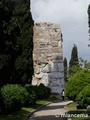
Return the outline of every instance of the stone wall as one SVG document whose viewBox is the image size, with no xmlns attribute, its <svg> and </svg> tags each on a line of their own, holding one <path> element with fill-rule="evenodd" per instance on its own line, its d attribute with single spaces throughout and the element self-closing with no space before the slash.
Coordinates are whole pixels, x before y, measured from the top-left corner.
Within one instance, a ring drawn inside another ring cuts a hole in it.
<svg viewBox="0 0 90 120">
<path fill-rule="evenodd" d="M 39 85 L 41 83 L 45 84 L 45 85 L 50 87 L 52 91 L 52 93 L 59 93 L 59 95 L 64 87 L 65 87 L 64 82 L 64 71 L 62 49 L 62 39 L 61 35 L 60 26 L 56 24 L 50 23 L 35 23 L 34 28 L 34 44 L 33 55 L 34 69 L 34 73 L 32 83 L 34 85 Z"/>
</svg>

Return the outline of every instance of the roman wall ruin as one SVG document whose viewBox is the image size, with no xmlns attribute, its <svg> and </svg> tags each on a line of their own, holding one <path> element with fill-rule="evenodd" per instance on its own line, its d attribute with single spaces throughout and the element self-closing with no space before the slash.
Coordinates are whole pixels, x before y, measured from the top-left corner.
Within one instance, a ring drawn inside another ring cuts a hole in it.
<svg viewBox="0 0 90 120">
<path fill-rule="evenodd" d="M 32 83 L 34 85 L 40 85 L 38 84 L 42 83 L 47 86 L 51 88 L 52 93 L 61 93 L 62 89 L 64 89 L 65 85 L 64 80 L 64 72 L 63 59 L 62 42 L 62 35 L 60 30 L 60 26 L 56 24 L 51 23 L 47 23 L 44 22 L 40 23 L 35 23 L 33 30 L 34 28 L 33 44 L 34 44 L 33 53 L 33 57 L 34 69 L 34 73 Z"/>
</svg>

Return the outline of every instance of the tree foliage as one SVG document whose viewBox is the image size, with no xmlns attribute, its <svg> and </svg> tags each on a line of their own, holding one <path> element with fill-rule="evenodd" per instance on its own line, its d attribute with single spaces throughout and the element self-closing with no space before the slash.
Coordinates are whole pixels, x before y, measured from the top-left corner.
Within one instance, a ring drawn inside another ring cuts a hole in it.
<svg viewBox="0 0 90 120">
<path fill-rule="evenodd" d="M 87 105 L 90 105 L 90 84 L 88 84 L 78 95 L 76 100 L 79 105 L 79 106 L 83 107 L 87 107 Z"/>
<path fill-rule="evenodd" d="M 25 97 L 26 99 L 29 95 L 29 94 L 25 88 L 19 85 L 15 84 L 11 85 L 13 84 L 6 84 L 8 85 L 4 85 L 1 89 L 0 94 L 0 101 L 1 99 L 0 105 L 0 109 L 3 113 L 8 114 L 9 112 L 11 112 L 9 113 L 14 112 L 21 109 L 21 108 L 24 104 L 26 100 Z"/>
<path fill-rule="evenodd" d="M 72 47 L 71 58 L 69 64 L 70 67 L 74 66 L 72 65 L 77 65 L 79 63 L 78 60 L 78 52 L 77 47 L 74 43 L 73 49 Z"/>
<path fill-rule="evenodd" d="M 30 83 L 31 81 L 32 76 L 33 72 L 33 62 L 32 58 L 33 40 L 33 22 L 32 17 L 30 11 L 30 4 L 29 0 L 20 0 L 22 1 L 16 0 L 1 0 L 0 3 L 0 85 L 3 85 L 7 83 L 19 83 L 21 84 Z"/>
<path fill-rule="evenodd" d="M 66 96 L 71 99 L 74 100 L 75 100 L 77 96 L 83 88 L 87 86 L 89 83 L 90 85 L 90 70 L 89 70 L 85 68 L 83 69 L 82 70 L 77 72 L 76 74 L 69 78 L 69 80 L 66 85 Z"/>
<path fill-rule="evenodd" d="M 74 45 L 71 52 L 71 58 L 69 62 L 69 77 L 73 72 L 71 68 L 74 66 L 78 66 L 79 62 L 78 57 L 78 52 L 77 47 L 74 43 Z"/>
<path fill-rule="evenodd" d="M 64 58 L 64 78 L 66 82 L 67 80 L 67 68 L 68 70 L 67 60 L 68 59 Z"/>
</svg>

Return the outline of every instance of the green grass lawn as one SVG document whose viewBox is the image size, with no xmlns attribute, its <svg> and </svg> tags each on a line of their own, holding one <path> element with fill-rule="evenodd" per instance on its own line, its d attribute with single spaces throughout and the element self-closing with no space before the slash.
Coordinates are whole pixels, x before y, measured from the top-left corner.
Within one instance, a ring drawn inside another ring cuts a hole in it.
<svg viewBox="0 0 90 120">
<path fill-rule="evenodd" d="M 89 116 L 84 118 L 80 117 L 75 117 L 77 118 L 73 117 L 72 116 L 71 120 L 90 120 L 90 112 L 89 112 L 85 109 L 77 109 L 76 105 L 77 107 L 77 103 L 75 102 L 72 103 L 66 106 L 70 109 L 70 111 L 67 113 L 70 114 L 84 114 L 86 117 L 86 114 Z M 71 109 L 72 109 L 73 110 L 71 110 Z"/>
<path fill-rule="evenodd" d="M 30 107 L 23 107 L 21 110 L 14 113 L 10 115 L 0 115 L 0 120 L 21 120 L 27 115 L 34 110 L 43 105 L 47 103 L 58 99 L 54 98 L 48 98 L 50 99 L 38 100 L 37 100 L 36 104 L 34 106 Z"/>
<path fill-rule="evenodd" d="M 73 102 L 69 104 L 66 106 L 69 108 L 77 109 L 76 108 L 77 103 L 75 102 Z"/>
</svg>

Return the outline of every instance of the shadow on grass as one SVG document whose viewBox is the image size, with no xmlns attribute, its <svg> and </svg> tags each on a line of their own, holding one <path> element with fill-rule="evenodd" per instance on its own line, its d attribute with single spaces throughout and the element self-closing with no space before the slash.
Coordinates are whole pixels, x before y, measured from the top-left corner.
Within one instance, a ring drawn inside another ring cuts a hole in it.
<svg viewBox="0 0 90 120">
<path fill-rule="evenodd" d="M 0 120 L 21 120 L 32 111 L 41 106 L 43 105 L 41 104 L 35 104 L 34 106 L 26 107 L 25 107 L 18 111 L 14 113 L 8 115 L 4 115 L 0 113 Z"/>
<path fill-rule="evenodd" d="M 86 114 L 90 115 L 90 111 L 82 110 L 72 110 L 74 111 L 69 111 L 68 114 Z"/>
<path fill-rule="evenodd" d="M 21 111 L 18 111 L 12 114 L 8 115 L 0 115 L 0 120 L 22 120 L 23 118 L 24 116 L 25 118 L 25 114 L 26 115 L 30 112 L 23 110 L 19 110 Z"/>
<path fill-rule="evenodd" d="M 49 102 L 56 100 L 57 99 L 54 99 L 50 98 L 52 99 L 38 100 L 35 105 L 30 106 L 26 107 L 23 107 L 21 110 L 9 115 L 1 115 L 0 113 L 0 120 L 21 120 L 31 112 L 41 106 Z"/>
<path fill-rule="evenodd" d="M 21 109 L 21 110 L 16 112 L 9 115 L 6 115 L 0 114 L 0 120 L 21 120 L 32 111 L 43 105 L 41 102 L 40 104 L 38 103 L 29 107 L 25 107 Z"/>
</svg>

